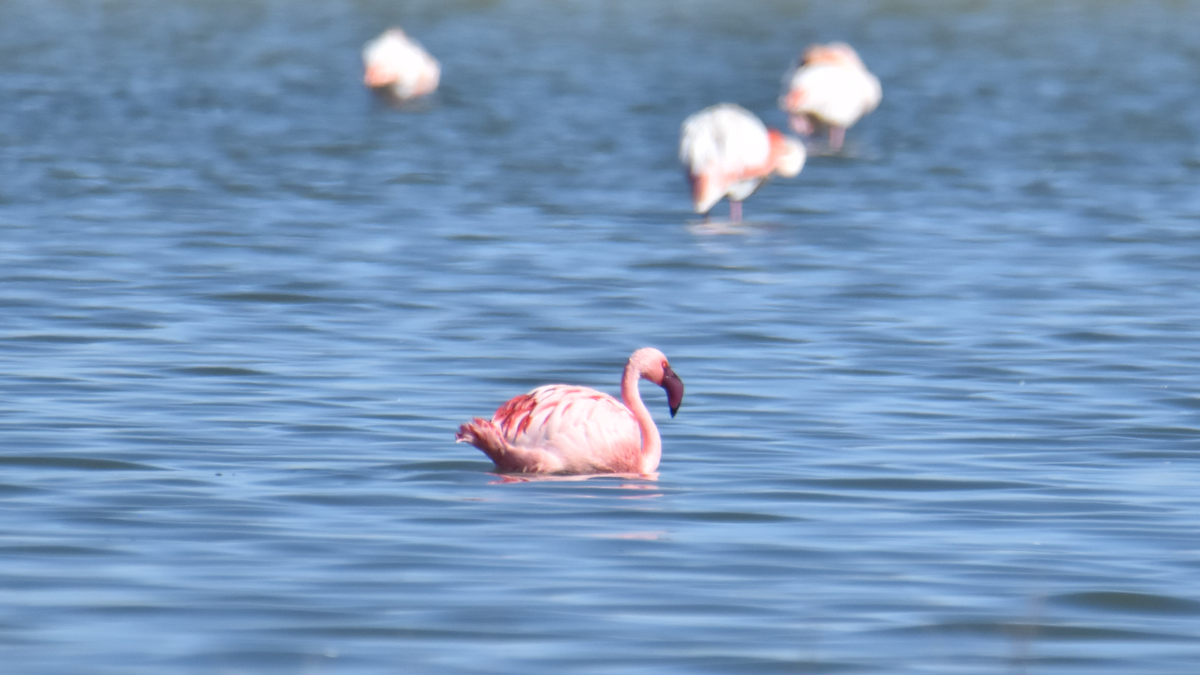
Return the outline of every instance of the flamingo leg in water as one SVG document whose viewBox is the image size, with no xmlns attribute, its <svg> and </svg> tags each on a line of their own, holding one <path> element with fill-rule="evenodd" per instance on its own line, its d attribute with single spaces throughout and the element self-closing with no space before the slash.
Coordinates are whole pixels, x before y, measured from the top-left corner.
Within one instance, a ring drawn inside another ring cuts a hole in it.
<svg viewBox="0 0 1200 675">
<path fill-rule="evenodd" d="M 831 150 L 835 152 L 839 151 L 843 145 L 845 134 L 845 129 L 841 127 L 833 125 L 830 125 L 829 130 L 829 142 Z"/>
<path fill-rule="evenodd" d="M 742 218 L 742 201 L 730 200 L 730 220 L 733 222 L 741 222 Z"/>
</svg>

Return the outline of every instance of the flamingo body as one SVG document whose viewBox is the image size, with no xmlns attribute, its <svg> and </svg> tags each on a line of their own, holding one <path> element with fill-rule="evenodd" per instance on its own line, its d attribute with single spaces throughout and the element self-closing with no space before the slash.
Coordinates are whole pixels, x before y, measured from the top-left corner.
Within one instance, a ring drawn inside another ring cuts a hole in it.
<svg viewBox="0 0 1200 675">
<path fill-rule="evenodd" d="M 409 37 L 400 28 L 392 28 L 364 45 L 363 52 L 365 86 L 391 95 L 401 102 L 426 95 L 437 89 L 440 81 L 440 64 L 416 41 Z"/>
<path fill-rule="evenodd" d="M 752 194 L 774 174 L 793 177 L 799 173 L 806 159 L 804 147 L 798 140 L 766 127 L 754 114 L 735 104 L 724 103 L 707 108 L 688 117 L 682 125 L 679 155 L 692 187 L 692 200 L 695 213 L 707 213 L 723 198 L 728 197 L 731 203 L 731 214 L 734 220 L 740 219 L 740 202 Z"/>
<path fill-rule="evenodd" d="M 780 108 L 790 115 L 793 129 L 800 133 L 811 133 L 814 121 L 828 126 L 830 131 L 830 144 L 835 150 L 840 148 L 845 131 L 878 106 L 882 96 L 880 81 L 869 72 L 855 50 L 845 43 L 837 42 L 824 45 L 818 44 L 809 46 L 802 55 L 798 63 L 784 75 L 785 90 L 779 101 Z"/>
<path fill-rule="evenodd" d="M 498 409 L 491 420 L 477 418 L 460 426 L 455 440 L 470 443 L 485 453 L 501 472 L 554 474 L 651 473 L 657 468 L 661 455 L 661 437 L 638 392 L 637 381 L 644 377 L 667 389 L 672 417 L 682 400 L 683 386 L 660 351 L 643 347 L 630 356 L 622 380 L 622 402 L 609 395 L 590 388 L 559 384 L 542 386 L 508 401 Z"/>
</svg>

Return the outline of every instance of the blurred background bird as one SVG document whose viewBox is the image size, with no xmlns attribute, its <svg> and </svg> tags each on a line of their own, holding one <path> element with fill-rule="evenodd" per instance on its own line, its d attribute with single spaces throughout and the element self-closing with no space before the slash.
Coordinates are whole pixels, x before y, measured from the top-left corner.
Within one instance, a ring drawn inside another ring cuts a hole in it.
<svg viewBox="0 0 1200 675">
<path fill-rule="evenodd" d="M 792 130 L 806 136 L 812 134 L 817 124 L 828 126 L 830 149 L 836 152 L 842 147 L 846 130 L 879 105 L 882 94 L 880 82 L 865 66 L 855 50 L 846 43 L 835 42 L 827 44 L 816 44 L 808 46 L 799 60 L 784 76 L 784 91 L 779 101 L 780 108 L 789 114 Z"/>
<path fill-rule="evenodd" d="M 401 102 L 424 96 L 436 90 L 440 80 L 440 64 L 416 41 L 408 36 L 399 28 L 393 27 L 363 46 L 364 84 L 374 90 Z"/>
<path fill-rule="evenodd" d="M 682 126 L 679 156 L 685 167 L 692 190 L 693 207 L 696 213 L 707 214 L 724 196 L 730 199 L 730 220 L 740 222 L 742 214 L 741 203 L 775 174 L 787 177 L 797 176 L 806 161 L 806 150 L 799 140 L 766 127 L 757 116 L 737 104 L 723 103 L 705 109 L 688 117 Z"/>
</svg>

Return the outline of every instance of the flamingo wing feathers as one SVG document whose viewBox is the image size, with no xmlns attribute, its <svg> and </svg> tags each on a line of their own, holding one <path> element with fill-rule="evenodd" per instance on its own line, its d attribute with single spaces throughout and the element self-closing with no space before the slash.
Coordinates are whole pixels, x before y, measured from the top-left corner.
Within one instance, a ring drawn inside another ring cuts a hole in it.
<svg viewBox="0 0 1200 675">
<path fill-rule="evenodd" d="M 547 385 L 510 400 L 498 409 L 490 423 L 503 441 L 503 447 L 492 450 L 476 443 L 469 437 L 464 438 L 481 448 L 504 471 L 548 473 L 636 473 L 640 471 L 642 440 L 637 421 L 627 407 L 611 396 L 590 388 L 565 385 Z M 483 420 L 478 420 L 460 429 L 460 436 L 475 433 Z"/>
</svg>

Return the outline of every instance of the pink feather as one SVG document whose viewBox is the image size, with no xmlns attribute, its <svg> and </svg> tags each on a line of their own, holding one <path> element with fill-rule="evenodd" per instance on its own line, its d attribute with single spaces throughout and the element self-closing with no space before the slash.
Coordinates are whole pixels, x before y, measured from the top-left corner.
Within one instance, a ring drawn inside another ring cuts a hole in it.
<svg viewBox="0 0 1200 675">
<path fill-rule="evenodd" d="M 485 453 L 501 472 L 559 474 L 654 473 L 661 457 L 661 437 L 638 392 L 637 382 L 642 377 L 666 388 L 672 416 L 682 400 L 683 386 L 660 351 L 651 347 L 635 351 L 627 363 L 622 380 L 622 402 L 609 395 L 590 388 L 560 384 L 543 386 L 509 400 L 498 409 L 491 420 L 477 418 L 460 426 L 456 441 L 470 443 Z"/>
</svg>

